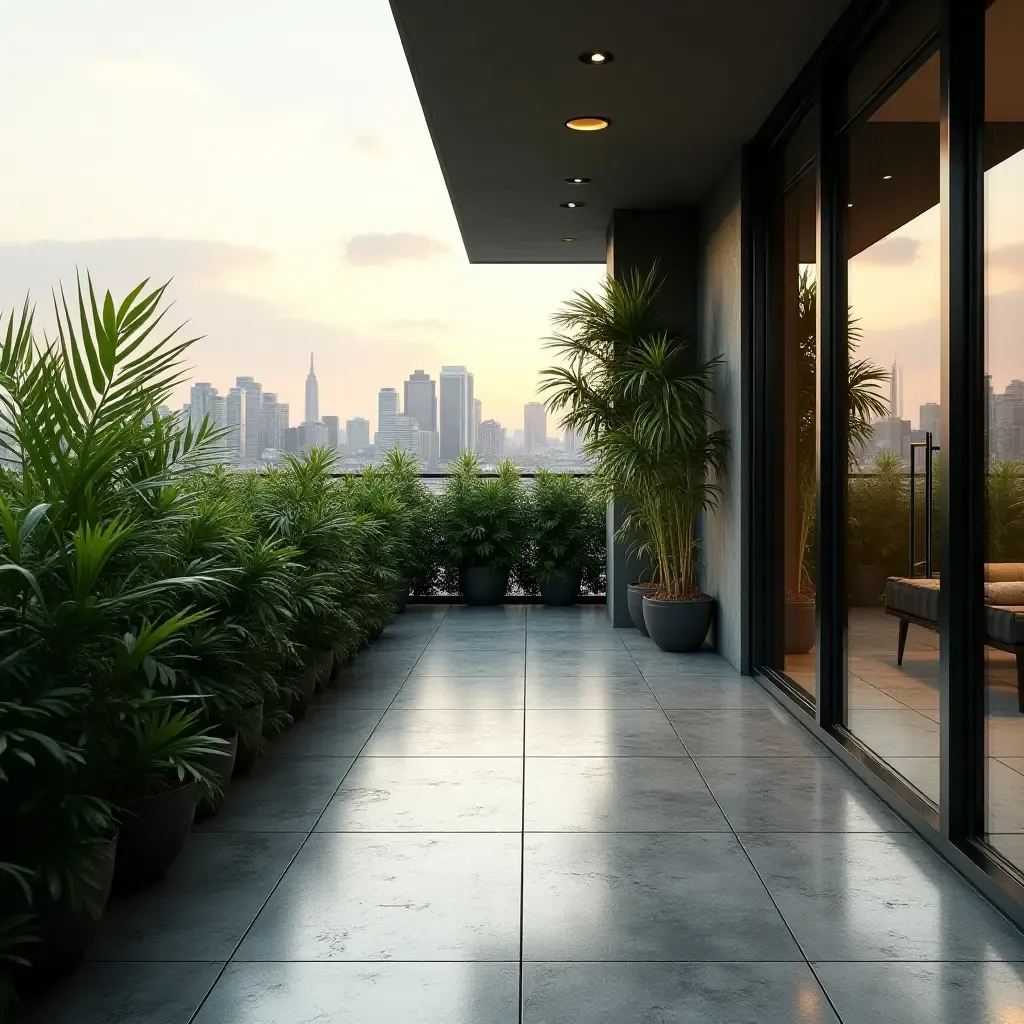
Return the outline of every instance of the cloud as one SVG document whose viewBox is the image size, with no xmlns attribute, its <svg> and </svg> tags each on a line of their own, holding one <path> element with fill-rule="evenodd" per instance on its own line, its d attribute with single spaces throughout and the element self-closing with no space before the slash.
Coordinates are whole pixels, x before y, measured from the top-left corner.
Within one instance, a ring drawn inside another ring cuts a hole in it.
<svg viewBox="0 0 1024 1024">
<path fill-rule="evenodd" d="M 426 235 L 411 233 L 369 233 L 354 236 L 344 243 L 344 260 L 350 264 L 358 266 L 374 266 L 385 265 L 401 260 L 425 261 L 449 251 L 445 243 Z"/>
<path fill-rule="evenodd" d="M 352 140 L 351 145 L 354 150 L 364 155 L 380 158 L 389 156 L 391 151 L 385 142 L 376 135 L 368 134 L 362 134 L 357 136 Z"/>
<path fill-rule="evenodd" d="M 920 240 L 905 236 L 897 236 L 890 238 L 884 239 L 865 250 L 857 256 L 858 261 L 891 266 L 912 264 L 916 259 L 921 245 Z"/>
<path fill-rule="evenodd" d="M 85 74 L 94 81 L 107 86 L 124 90 L 166 93 L 182 96 L 207 96 L 210 91 L 208 86 L 188 68 L 167 57 L 152 55 L 132 57 L 108 57 L 90 61 L 84 65 Z"/>
<path fill-rule="evenodd" d="M 382 325 L 383 329 L 400 331 L 407 330 L 444 331 L 448 330 L 448 324 L 436 318 L 423 318 L 421 319 L 399 319 L 388 321 Z"/>
</svg>

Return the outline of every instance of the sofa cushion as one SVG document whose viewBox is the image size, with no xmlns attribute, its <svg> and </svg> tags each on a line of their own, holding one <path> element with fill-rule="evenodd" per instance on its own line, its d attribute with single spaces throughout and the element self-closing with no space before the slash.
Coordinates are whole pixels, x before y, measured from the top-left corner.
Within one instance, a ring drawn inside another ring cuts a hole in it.
<svg viewBox="0 0 1024 1024">
<path fill-rule="evenodd" d="M 886 606 L 894 611 L 906 613 L 920 619 L 938 623 L 938 602 L 940 581 L 935 578 L 906 578 L 890 577 L 886 584 Z"/>
<path fill-rule="evenodd" d="M 1002 562 L 998 563 L 987 563 L 985 567 L 985 579 L 987 583 L 1018 582 L 1024 582 L 1024 563 Z"/>
<path fill-rule="evenodd" d="M 1024 606 L 986 606 L 986 633 L 990 637 L 1001 642 L 1013 645 L 1024 645 Z"/>
<path fill-rule="evenodd" d="M 991 582 L 985 584 L 985 596 L 986 604 L 992 605 L 1015 606 L 1024 605 L 1024 582 Z"/>
</svg>

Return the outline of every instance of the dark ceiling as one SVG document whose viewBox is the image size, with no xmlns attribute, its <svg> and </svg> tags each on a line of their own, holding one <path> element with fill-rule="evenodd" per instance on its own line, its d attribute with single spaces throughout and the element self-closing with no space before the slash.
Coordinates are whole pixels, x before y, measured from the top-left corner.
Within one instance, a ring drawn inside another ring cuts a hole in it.
<svg viewBox="0 0 1024 1024">
<path fill-rule="evenodd" d="M 613 209 L 676 206 L 700 200 L 756 131 L 845 7 L 847 0 L 544 0 L 521 0 L 508 4 L 484 0 L 392 0 L 392 6 L 471 262 L 605 262 L 605 231 Z M 609 118 L 612 126 L 603 132 L 572 132 L 563 127 L 566 118 L 594 114 Z M 616 59 L 604 67 L 588 67 L 577 60 L 580 51 L 609 49 Z M 589 186 L 570 186 L 562 180 L 573 175 L 591 177 Z M 559 202 L 584 200 L 582 209 L 561 209 Z"/>
</svg>

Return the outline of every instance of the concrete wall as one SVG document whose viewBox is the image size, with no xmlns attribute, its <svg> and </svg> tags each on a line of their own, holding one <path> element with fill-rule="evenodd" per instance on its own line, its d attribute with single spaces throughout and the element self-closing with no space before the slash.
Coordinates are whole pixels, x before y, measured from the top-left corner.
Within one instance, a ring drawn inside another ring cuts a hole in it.
<svg viewBox="0 0 1024 1024">
<path fill-rule="evenodd" d="M 743 475 L 739 470 L 747 453 L 743 451 L 741 374 L 742 370 L 741 211 L 741 175 L 739 161 L 725 175 L 702 208 L 698 264 L 698 305 L 697 326 L 703 358 L 722 356 L 725 363 L 719 368 L 712 408 L 721 425 L 729 431 L 730 441 L 727 469 L 719 481 L 723 491 L 719 510 L 705 515 L 701 528 L 705 591 L 719 600 L 715 639 L 717 649 L 736 669 L 749 673 L 750 667 L 744 663 L 746 620 L 744 596 L 742 512 L 747 497 Z"/>
</svg>

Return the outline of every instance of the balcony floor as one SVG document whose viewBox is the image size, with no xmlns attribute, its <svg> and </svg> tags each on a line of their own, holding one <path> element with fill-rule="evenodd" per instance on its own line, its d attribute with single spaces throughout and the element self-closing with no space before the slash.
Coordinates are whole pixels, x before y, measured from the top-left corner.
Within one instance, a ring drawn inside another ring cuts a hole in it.
<svg viewBox="0 0 1024 1024">
<path fill-rule="evenodd" d="M 233 785 L 221 815 L 197 828 L 165 882 L 145 894 L 114 902 L 89 962 L 29 1018 L 42 1024 L 404 1024 L 835 1024 L 1004 1024 L 1024 1020 L 1024 938 L 757 686 L 712 654 L 664 656 L 636 632 L 611 630 L 602 607 L 556 610 L 517 606 L 488 610 L 420 606 L 400 617 L 296 727 L 272 744 L 249 777 Z"/>
</svg>

